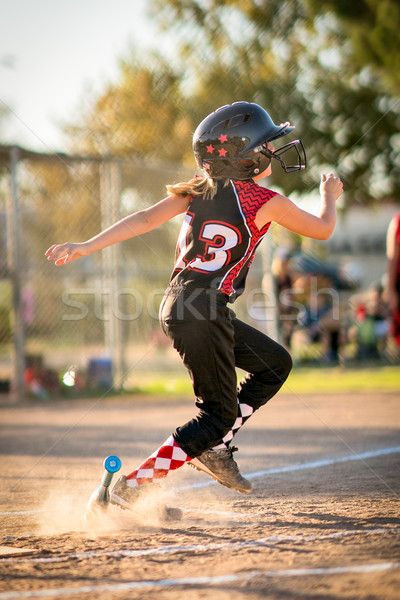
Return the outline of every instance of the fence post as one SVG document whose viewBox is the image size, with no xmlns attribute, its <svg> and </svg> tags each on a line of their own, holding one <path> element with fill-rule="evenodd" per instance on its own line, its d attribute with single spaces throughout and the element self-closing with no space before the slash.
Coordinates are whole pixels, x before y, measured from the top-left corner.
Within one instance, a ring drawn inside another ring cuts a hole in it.
<svg viewBox="0 0 400 600">
<path fill-rule="evenodd" d="M 119 288 L 120 252 L 117 244 L 103 249 L 103 275 L 102 279 L 104 298 L 104 312 L 105 318 L 104 323 L 105 345 L 111 359 L 112 369 L 113 387 L 117 389 L 122 388 L 124 369 L 121 323 L 114 311 L 114 304 L 117 300 Z M 100 174 L 101 225 L 103 230 L 111 225 L 118 219 L 119 211 L 119 203 L 121 187 L 120 164 L 107 159 L 101 163 Z"/>
<path fill-rule="evenodd" d="M 22 298 L 22 288 L 21 284 L 22 276 L 21 245 L 20 205 L 19 200 L 17 175 L 19 158 L 19 147 L 12 147 L 10 153 L 11 194 L 8 198 L 7 205 L 7 240 L 9 271 L 11 276 L 13 303 L 14 348 L 13 365 L 13 389 L 17 399 L 22 398 L 25 394 L 24 378 L 25 368 L 25 331 Z"/>
<path fill-rule="evenodd" d="M 123 332 L 124 323 L 118 316 L 120 311 L 117 304 L 120 298 L 121 282 L 121 275 L 120 277 L 122 255 L 120 243 L 111 247 L 112 274 L 111 281 L 111 300 L 114 335 L 113 360 L 113 368 L 114 386 L 118 389 L 122 389 L 126 371 Z M 122 179 L 121 166 L 119 160 L 113 160 L 110 164 L 110 203 L 112 223 L 116 222 L 120 217 L 120 203 L 122 184 Z"/>
</svg>

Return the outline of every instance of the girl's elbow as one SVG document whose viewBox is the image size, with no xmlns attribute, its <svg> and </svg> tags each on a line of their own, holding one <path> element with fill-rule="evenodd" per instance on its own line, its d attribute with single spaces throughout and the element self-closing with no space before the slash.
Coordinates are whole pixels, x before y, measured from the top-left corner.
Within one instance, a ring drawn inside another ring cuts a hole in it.
<svg viewBox="0 0 400 600">
<path fill-rule="evenodd" d="M 318 226 L 313 229 L 311 233 L 309 233 L 309 237 L 310 237 L 317 240 L 326 240 L 330 238 L 332 234 L 334 229 L 334 225 L 325 224 L 319 223 Z"/>
<path fill-rule="evenodd" d="M 318 239 L 323 240 L 328 240 L 331 236 L 333 232 L 334 228 L 335 227 L 327 227 L 329 228 L 324 228 L 320 233 L 320 237 L 316 238 Z"/>
</svg>

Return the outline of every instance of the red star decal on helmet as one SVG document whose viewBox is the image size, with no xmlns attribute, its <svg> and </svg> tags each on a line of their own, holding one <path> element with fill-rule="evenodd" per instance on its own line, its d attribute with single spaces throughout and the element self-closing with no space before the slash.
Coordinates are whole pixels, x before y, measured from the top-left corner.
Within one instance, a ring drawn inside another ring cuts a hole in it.
<svg viewBox="0 0 400 600">
<path fill-rule="evenodd" d="M 223 149 L 219 149 L 219 156 L 221 156 L 225 157 L 227 153 L 227 150 L 226 150 L 222 148 Z"/>
<path fill-rule="evenodd" d="M 221 143 L 223 143 L 227 141 L 227 137 L 226 135 L 221 133 L 220 137 L 217 139 L 219 139 Z"/>
<path fill-rule="evenodd" d="M 212 154 L 214 150 L 214 148 L 211 144 L 207 146 L 207 153 L 208 153 Z"/>
</svg>

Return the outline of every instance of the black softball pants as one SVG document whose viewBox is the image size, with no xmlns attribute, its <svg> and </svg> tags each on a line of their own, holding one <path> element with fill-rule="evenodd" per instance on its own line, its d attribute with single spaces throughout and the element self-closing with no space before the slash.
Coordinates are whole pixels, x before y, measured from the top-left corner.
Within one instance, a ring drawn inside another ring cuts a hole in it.
<svg viewBox="0 0 400 600">
<path fill-rule="evenodd" d="M 217 291 L 184 285 L 172 285 L 167 289 L 160 307 L 160 317 L 162 328 L 181 357 L 191 377 L 198 410 L 196 417 L 176 429 L 174 437 L 181 448 L 192 458 L 219 443 L 234 424 L 238 413 L 238 402 L 248 404 L 256 411 L 276 394 L 288 376 L 292 367 L 291 357 L 283 347 L 264 334 L 236 318 L 234 312 L 227 307 L 227 295 Z M 236 367 L 243 369 L 247 374 L 237 386 Z"/>
</svg>

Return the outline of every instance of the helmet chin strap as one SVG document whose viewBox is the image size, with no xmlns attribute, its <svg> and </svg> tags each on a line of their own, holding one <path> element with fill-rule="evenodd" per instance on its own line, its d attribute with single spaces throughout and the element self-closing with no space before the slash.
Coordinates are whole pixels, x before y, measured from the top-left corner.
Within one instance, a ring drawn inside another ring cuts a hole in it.
<svg viewBox="0 0 400 600">
<path fill-rule="evenodd" d="M 306 167 L 306 154 L 304 146 L 301 140 L 295 140 L 291 142 L 272 152 L 267 148 L 263 148 L 260 152 L 269 157 L 277 159 L 286 173 L 289 173 L 297 171 L 302 170 Z M 293 147 L 297 153 L 298 161 L 296 165 L 287 165 L 282 156 L 282 155 L 292 149 Z"/>
</svg>

